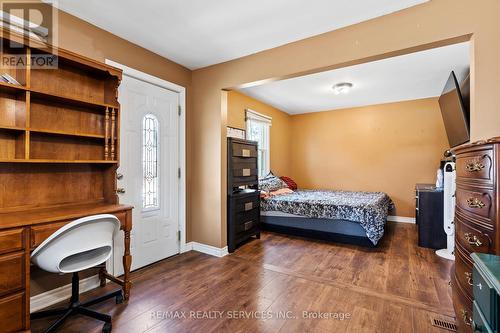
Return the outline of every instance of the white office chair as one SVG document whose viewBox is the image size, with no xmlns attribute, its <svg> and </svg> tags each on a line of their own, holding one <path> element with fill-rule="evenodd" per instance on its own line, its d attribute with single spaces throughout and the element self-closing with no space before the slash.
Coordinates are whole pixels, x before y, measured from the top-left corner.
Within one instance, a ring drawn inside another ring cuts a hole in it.
<svg viewBox="0 0 500 333">
<path fill-rule="evenodd" d="M 90 306 L 114 297 L 119 304 L 124 300 L 121 289 L 83 303 L 79 302 L 79 281 L 78 272 L 102 264 L 111 257 L 114 233 L 118 231 L 120 225 L 119 221 L 115 216 L 107 214 L 98 215 L 85 217 L 74 221 L 60 228 L 35 249 L 31 256 L 31 261 L 45 271 L 62 274 L 72 273 L 72 293 L 70 304 L 68 308 L 43 311 L 31 314 L 31 320 L 56 315 L 63 315 L 44 332 L 53 332 L 71 315 L 79 314 L 94 318 L 105 322 L 103 329 L 103 333 L 111 332 L 111 316 L 86 308 Z"/>
</svg>

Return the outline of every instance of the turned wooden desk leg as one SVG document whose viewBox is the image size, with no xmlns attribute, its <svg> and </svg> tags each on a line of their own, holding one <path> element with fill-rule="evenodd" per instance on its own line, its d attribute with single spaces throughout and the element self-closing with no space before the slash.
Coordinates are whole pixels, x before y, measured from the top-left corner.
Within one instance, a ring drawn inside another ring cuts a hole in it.
<svg viewBox="0 0 500 333">
<path fill-rule="evenodd" d="M 124 300 L 128 300 L 130 296 L 131 283 L 130 280 L 130 273 L 132 258 L 130 251 L 130 233 L 132 226 L 132 212 L 128 211 L 126 215 L 126 220 L 124 231 L 124 247 L 123 266 L 124 270 L 123 285 Z"/>
</svg>

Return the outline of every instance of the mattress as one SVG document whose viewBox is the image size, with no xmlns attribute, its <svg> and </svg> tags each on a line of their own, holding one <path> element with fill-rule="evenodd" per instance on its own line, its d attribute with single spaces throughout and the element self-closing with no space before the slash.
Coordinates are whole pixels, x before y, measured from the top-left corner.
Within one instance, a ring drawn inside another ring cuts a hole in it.
<svg viewBox="0 0 500 333">
<path fill-rule="evenodd" d="M 383 235 L 388 213 L 392 206 L 392 202 L 388 195 L 382 192 L 329 191 L 313 190 L 298 190 L 292 193 L 274 196 L 261 201 L 261 214 L 276 214 L 276 212 L 315 219 L 326 219 L 331 220 L 331 223 L 337 223 L 336 220 L 344 220 L 359 223 L 372 243 L 376 245 Z"/>
</svg>

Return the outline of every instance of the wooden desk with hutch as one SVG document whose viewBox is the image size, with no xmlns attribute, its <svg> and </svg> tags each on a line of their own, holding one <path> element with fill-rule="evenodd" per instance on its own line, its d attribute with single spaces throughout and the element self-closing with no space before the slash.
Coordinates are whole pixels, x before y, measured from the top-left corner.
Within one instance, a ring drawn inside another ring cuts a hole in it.
<svg viewBox="0 0 500 333">
<path fill-rule="evenodd" d="M 0 68 L 1 74 L 8 74 L 21 84 L 0 83 L 0 323 L 2 332 L 30 332 L 30 252 L 51 234 L 65 224 L 84 216 L 109 213 L 119 218 L 124 235 L 124 253 L 123 257 L 124 275 L 122 281 L 110 275 L 102 268 L 100 272 L 101 284 L 109 279 L 122 285 L 125 299 L 129 298 L 131 285 L 129 277 L 131 263 L 130 246 L 130 233 L 132 226 L 132 206 L 118 204 L 116 173 L 119 163 L 119 141 L 120 107 L 117 100 L 117 91 L 121 78 L 121 70 L 61 49 L 54 49 L 57 53 L 58 67 L 53 69 L 36 68 L 26 61 L 26 65 L 13 68 Z M 34 43 L 19 36 L 9 35 L 2 31 L 3 55 L 8 54 L 27 59 L 40 55 L 49 56 L 43 45 Z M 16 47 L 11 47 L 9 40 L 19 43 Z"/>
</svg>

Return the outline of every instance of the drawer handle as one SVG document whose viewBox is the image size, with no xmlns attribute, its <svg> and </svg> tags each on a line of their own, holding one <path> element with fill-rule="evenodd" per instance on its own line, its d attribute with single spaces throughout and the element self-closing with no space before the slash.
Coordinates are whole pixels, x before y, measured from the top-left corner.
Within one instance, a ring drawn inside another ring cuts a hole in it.
<svg viewBox="0 0 500 333">
<path fill-rule="evenodd" d="M 462 317 L 464 322 L 467 326 L 471 326 L 472 322 L 472 320 L 469 316 L 467 311 L 463 309 L 462 308 L 461 314 L 462 312 Z"/>
<path fill-rule="evenodd" d="M 246 204 L 245 202 L 244 209 L 245 211 L 249 211 L 249 210 L 253 209 L 253 202 L 247 202 Z"/>
<path fill-rule="evenodd" d="M 467 280 L 467 283 L 472 286 L 473 285 L 472 274 L 471 272 L 466 272 L 464 273 Z"/>
<path fill-rule="evenodd" d="M 484 165 L 480 162 L 479 161 L 475 161 L 475 162 L 468 163 L 466 166 L 466 170 L 469 172 L 478 172 L 484 169 Z"/>
<path fill-rule="evenodd" d="M 242 156 L 245 157 L 250 157 L 251 155 L 250 150 L 248 149 L 242 149 Z"/>
<path fill-rule="evenodd" d="M 467 241 L 469 245 L 479 247 L 482 245 L 482 242 L 477 238 L 478 237 L 469 233 L 465 233 L 464 236 L 465 240 Z"/>
<path fill-rule="evenodd" d="M 470 208 L 476 208 L 480 209 L 484 207 L 485 205 L 485 203 L 480 200 L 481 199 L 471 197 L 467 199 L 467 203 Z"/>
<path fill-rule="evenodd" d="M 250 176 L 251 174 L 251 169 L 242 169 L 242 175 L 245 176 Z"/>
<path fill-rule="evenodd" d="M 244 225 L 244 230 L 246 231 L 250 229 L 253 225 L 253 221 L 247 221 L 249 222 L 245 222 Z"/>
</svg>

